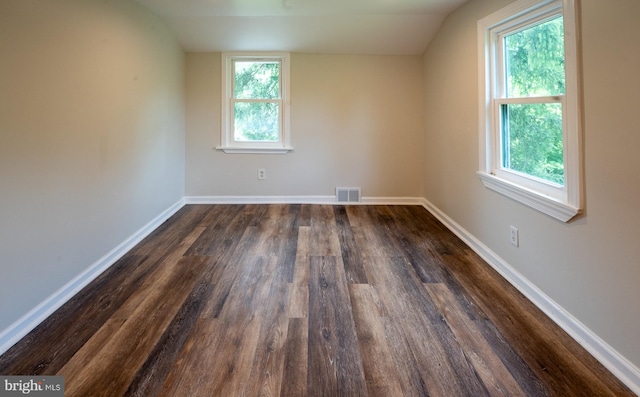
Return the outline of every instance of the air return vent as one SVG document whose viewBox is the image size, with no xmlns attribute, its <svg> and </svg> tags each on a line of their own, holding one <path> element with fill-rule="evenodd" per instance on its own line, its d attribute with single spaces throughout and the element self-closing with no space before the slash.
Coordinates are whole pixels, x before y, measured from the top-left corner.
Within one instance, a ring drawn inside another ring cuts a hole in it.
<svg viewBox="0 0 640 397">
<path fill-rule="evenodd" d="M 337 202 L 342 203 L 347 203 L 360 202 L 361 198 L 361 189 L 358 187 L 352 188 L 340 187 L 336 187 L 336 196 Z"/>
</svg>

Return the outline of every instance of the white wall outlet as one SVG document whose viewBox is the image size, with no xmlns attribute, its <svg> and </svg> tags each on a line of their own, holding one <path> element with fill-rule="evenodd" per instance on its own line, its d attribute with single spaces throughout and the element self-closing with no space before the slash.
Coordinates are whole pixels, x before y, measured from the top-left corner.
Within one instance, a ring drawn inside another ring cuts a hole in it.
<svg viewBox="0 0 640 397">
<path fill-rule="evenodd" d="M 257 179 L 260 180 L 265 180 L 266 178 L 266 170 L 264 169 L 258 169 L 257 172 Z"/>
<path fill-rule="evenodd" d="M 512 226 L 510 226 L 510 238 L 511 244 L 517 247 L 519 247 L 519 231 L 516 227 Z"/>
</svg>

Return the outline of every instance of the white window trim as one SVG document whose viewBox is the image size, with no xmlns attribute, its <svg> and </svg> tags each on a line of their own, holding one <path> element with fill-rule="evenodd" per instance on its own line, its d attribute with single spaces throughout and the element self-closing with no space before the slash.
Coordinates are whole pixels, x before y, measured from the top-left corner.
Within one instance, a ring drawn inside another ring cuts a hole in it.
<svg viewBox="0 0 640 397">
<path fill-rule="evenodd" d="M 478 21 L 479 93 L 479 169 L 478 174 L 484 185 L 488 188 L 562 221 L 566 223 L 582 211 L 583 193 L 582 133 L 581 126 L 578 50 L 579 39 L 577 29 L 575 0 L 520 0 Z M 494 100 L 498 87 L 497 76 L 492 71 L 492 65 L 496 65 L 498 61 L 494 43 L 499 32 L 517 25 L 530 18 L 531 13 L 543 16 L 548 15 L 555 9 L 561 9 L 564 18 L 565 50 L 565 81 L 566 95 L 559 97 L 548 97 L 549 101 L 562 103 L 565 110 L 563 115 L 565 180 L 564 187 L 557 187 L 514 172 L 507 175 L 506 170 L 500 168 L 500 134 L 495 114 L 494 108 L 499 102 Z"/>
<path fill-rule="evenodd" d="M 285 154 L 293 150 L 290 141 L 290 101 L 289 97 L 290 85 L 290 54 L 282 52 L 228 52 L 222 53 L 221 102 L 221 144 L 215 148 L 228 153 L 280 154 Z M 254 59 L 277 60 L 281 62 L 280 80 L 281 84 L 281 123 L 280 140 L 276 142 L 240 142 L 235 140 L 233 136 L 231 104 L 232 100 L 233 73 L 232 62 L 239 59 Z"/>
</svg>

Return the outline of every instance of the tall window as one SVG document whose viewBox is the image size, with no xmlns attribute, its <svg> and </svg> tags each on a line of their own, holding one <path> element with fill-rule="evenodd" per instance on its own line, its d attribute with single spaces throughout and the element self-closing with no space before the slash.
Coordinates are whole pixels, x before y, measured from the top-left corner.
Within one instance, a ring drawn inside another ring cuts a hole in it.
<svg viewBox="0 0 640 397">
<path fill-rule="evenodd" d="M 289 144 L 289 114 L 288 97 L 289 55 L 282 53 L 241 54 L 235 53 L 225 53 L 222 57 L 223 66 L 222 123 L 221 145 L 218 149 L 234 153 L 285 153 L 292 149 Z"/>
<path fill-rule="evenodd" d="M 481 162 L 479 174 L 485 186 L 566 222 L 581 211 L 581 149 L 575 17 L 573 0 L 521 0 L 479 21 L 480 95 Z"/>
</svg>

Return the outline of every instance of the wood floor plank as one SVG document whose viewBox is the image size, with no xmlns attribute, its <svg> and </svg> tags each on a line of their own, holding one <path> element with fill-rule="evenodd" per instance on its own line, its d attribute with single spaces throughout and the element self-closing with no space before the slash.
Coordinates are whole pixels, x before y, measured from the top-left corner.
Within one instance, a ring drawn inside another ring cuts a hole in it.
<svg viewBox="0 0 640 397">
<path fill-rule="evenodd" d="M 376 261 L 369 261 L 369 280 L 378 292 L 390 315 L 395 321 L 387 331 L 387 337 L 390 333 L 404 336 L 407 347 L 401 357 L 395 357 L 396 364 L 403 360 L 405 355 L 410 351 L 420 372 L 420 382 L 413 378 L 411 382 L 414 386 L 420 385 L 430 395 L 444 396 L 465 395 L 481 396 L 487 395 L 487 391 L 455 340 L 449 328 L 440 320 L 441 315 L 421 283 L 404 258 L 380 258 Z"/>
<path fill-rule="evenodd" d="M 201 220 L 206 216 L 208 212 L 216 210 L 210 206 L 196 205 L 194 206 L 186 206 L 182 208 L 173 216 L 168 219 L 131 250 L 128 254 L 137 255 L 143 255 L 151 257 L 163 257 L 171 253 L 178 244 L 182 243 L 186 236 L 192 233 L 193 229 L 197 227 Z"/>
<path fill-rule="evenodd" d="M 289 287 L 290 291 L 289 296 L 289 310 L 288 312 L 289 318 L 303 318 L 308 316 L 309 296 L 309 253 L 311 241 L 310 236 L 311 231 L 309 226 L 300 226 L 298 233 L 297 254 L 295 259 L 294 272 L 294 278 Z"/>
<path fill-rule="evenodd" d="M 295 397 L 307 395 L 308 360 L 308 318 L 289 318 L 288 325 L 285 358 L 283 372 L 283 379 L 280 396 L 283 397 Z"/>
<path fill-rule="evenodd" d="M 210 280 L 212 287 L 212 293 L 203 310 L 202 317 L 218 318 L 224 307 L 232 287 L 235 283 L 237 278 L 241 273 L 238 270 L 238 264 L 242 264 L 254 260 L 253 252 L 253 247 L 258 239 L 257 230 L 257 226 L 250 226 L 240 225 L 245 232 L 225 250 L 223 254 L 216 255 L 215 264 L 219 265 L 219 269 Z"/>
<path fill-rule="evenodd" d="M 284 206 L 278 205 L 268 206 L 268 209 L 262 212 L 260 217 L 255 217 L 251 227 L 255 228 L 255 239 L 249 250 L 245 254 L 249 256 L 258 256 L 271 255 L 278 252 L 282 241 L 279 237 L 283 232 L 286 226 L 282 224 L 287 223 L 284 218 L 285 211 L 283 211 Z"/>
<path fill-rule="evenodd" d="M 409 397 L 423 397 L 430 396 L 427 383 L 421 367 L 418 362 L 418 358 L 413 353 L 415 346 L 412 346 L 403 329 L 398 324 L 396 318 L 390 317 L 382 317 L 387 344 L 391 353 L 389 359 L 395 366 L 402 389 L 402 396 Z"/>
<path fill-rule="evenodd" d="M 286 214 L 285 223 L 284 221 L 285 227 L 279 235 L 280 243 L 280 248 L 275 255 L 281 259 L 284 270 L 282 274 L 284 280 L 290 283 L 293 283 L 295 265 L 297 254 L 297 248 L 299 228 L 302 207 L 299 205 L 294 205 L 292 206 L 285 206 L 290 209 Z"/>
<path fill-rule="evenodd" d="M 408 210 L 404 207 L 395 207 L 389 210 L 395 215 L 385 221 L 385 227 L 390 236 L 393 236 L 392 241 L 396 241 L 396 249 L 404 255 L 413 268 L 417 275 L 423 283 L 440 283 L 449 277 L 440 256 L 442 253 L 433 247 L 430 242 L 434 240 L 433 235 L 433 229 L 438 233 L 438 228 L 426 228 L 422 222 L 415 222 L 415 219 L 420 215 Z"/>
<path fill-rule="evenodd" d="M 208 228 L 221 228 L 225 226 L 225 223 L 231 222 L 235 222 L 235 217 L 240 216 L 246 219 L 253 219 L 256 215 L 256 213 L 267 209 L 256 206 L 248 205 L 241 205 L 221 204 L 216 206 L 204 205 L 202 206 L 206 209 L 206 213 L 201 218 L 197 226 Z"/>
<path fill-rule="evenodd" d="M 334 206 L 334 215 L 340 243 L 342 258 L 348 283 L 367 283 L 366 273 L 363 267 L 362 255 L 360 253 L 352 231 L 347 212 L 345 206 Z"/>
<path fill-rule="evenodd" d="M 286 205 L 271 205 L 269 208 L 256 223 L 257 228 L 256 233 L 258 237 L 252 247 L 253 251 L 248 255 L 270 255 L 278 257 L 281 262 L 278 267 L 282 278 L 288 282 L 292 282 L 296 256 L 298 228 L 295 227 L 299 213 L 299 207 L 293 207 Z"/>
<path fill-rule="evenodd" d="M 210 256 L 216 259 L 223 257 L 225 253 L 234 249 L 236 243 L 245 231 L 245 227 L 253 220 L 253 214 L 249 215 L 243 212 L 246 206 L 228 206 L 210 223 L 205 225 L 204 231 L 194 243 L 189 248 L 185 255 L 206 256 Z"/>
<path fill-rule="evenodd" d="M 272 380 L 263 372 L 271 370 L 277 379 L 280 375 L 276 369 L 280 363 L 268 360 L 268 348 L 280 352 L 281 334 L 283 325 L 281 321 L 286 320 L 283 301 L 280 316 L 275 316 L 268 321 L 264 314 L 266 310 L 265 303 L 271 299 L 273 281 L 277 278 L 276 271 L 277 257 L 256 257 L 250 269 L 246 269 L 244 276 L 232 291 L 228 301 L 220 317 L 222 324 L 228 324 L 226 337 L 223 341 L 222 350 L 218 357 L 225 358 L 221 363 L 217 363 L 213 369 L 218 369 L 217 373 L 226 375 L 218 377 L 218 381 L 214 383 L 210 393 L 214 395 L 230 395 L 236 396 L 260 394 L 250 392 L 255 385 L 260 391 L 265 383 L 265 379 Z M 266 332 L 262 332 L 264 324 L 267 328 Z M 259 346 L 262 337 L 263 344 Z M 281 302 L 284 297 L 279 297 Z M 252 382 L 246 381 L 253 378 Z"/>
<path fill-rule="evenodd" d="M 200 396 L 219 395 L 242 396 L 248 384 L 259 339 L 262 319 L 257 313 L 267 300 L 275 268 L 276 260 L 266 260 L 262 257 L 255 257 L 236 270 L 241 273 L 237 278 L 227 300 L 227 304 L 215 323 L 205 322 L 192 334 L 187 345 L 190 354 L 183 357 L 168 376 L 173 382 L 165 385 L 162 395 L 173 396 Z M 194 374 L 199 374 L 198 383 L 192 382 Z M 211 327 L 217 328 L 218 332 L 211 333 Z"/>
<path fill-rule="evenodd" d="M 475 323 L 465 313 L 447 287 L 443 284 L 424 284 L 459 343 L 486 387 L 491 396 L 499 396 L 526 395 L 515 380 L 485 339 Z"/>
<path fill-rule="evenodd" d="M 395 208 L 399 216 L 397 221 L 411 221 L 411 229 L 420 231 L 422 236 L 427 236 L 430 243 L 437 248 L 437 252 L 442 255 L 450 255 L 456 253 L 462 253 L 467 246 L 443 224 L 433 215 L 420 206 L 399 206 Z"/>
<path fill-rule="evenodd" d="M 336 257 L 313 256 L 310 258 L 309 315 L 309 335 L 307 392 L 311 396 L 367 396 L 367 388 L 360 355 L 345 275 L 338 266 Z"/>
<path fill-rule="evenodd" d="M 303 204 L 304 205 L 300 205 L 300 211 L 297 218 L 296 227 L 311 226 L 311 209 L 316 206 L 315 205 Z"/>
<path fill-rule="evenodd" d="M 316 256 L 341 256 L 341 251 L 340 242 L 335 225 L 335 218 L 332 206 L 324 205 L 311 206 L 310 214 L 311 218 L 310 226 L 311 228 L 311 239 L 313 243 L 309 248 L 309 255 Z"/>
<path fill-rule="evenodd" d="M 354 320 L 367 384 L 368 395 L 384 397 L 391 396 L 402 396 L 402 390 L 398 378 L 396 368 L 390 360 L 391 354 L 386 340 L 383 319 L 379 316 L 371 291 L 372 287 L 365 284 L 349 284 L 349 290 L 353 311 Z"/>
<path fill-rule="evenodd" d="M 267 265 L 267 269 L 273 269 L 270 274 L 268 298 L 255 312 L 260 319 L 261 326 L 256 351 L 253 357 L 253 363 L 250 376 L 251 382 L 246 382 L 245 395 L 276 396 L 280 394 L 283 378 L 283 373 L 285 354 L 285 343 L 287 338 L 288 322 L 288 297 L 289 289 L 284 274 L 290 272 L 288 268 L 276 255 L 268 258 L 273 264 Z"/>
<path fill-rule="evenodd" d="M 210 285 L 209 280 L 215 272 L 215 267 L 209 264 L 208 269 L 187 298 L 174 318 L 161 337 L 136 375 L 124 396 L 135 396 L 142 397 L 158 395 L 163 384 L 179 354 L 193 330 L 204 305 L 210 294 Z"/>
<path fill-rule="evenodd" d="M 219 318 L 199 318 L 188 338 L 176 361 L 170 371 L 157 395 L 170 397 L 183 395 L 193 397 L 206 394 L 202 386 L 207 386 L 207 382 L 212 382 L 215 376 L 222 376 L 218 374 L 213 375 L 212 364 L 217 358 L 212 356 L 223 342 L 224 329 L 219 328 Z"/>
<path fill-rule="evenodd" d="M 353 206 L 348 209 L 349 218 L 351 222 L 353 234 L 363 260 L 370 258 L 391 257 L 400 255 L 389 242 L 388 235 L 383 231 L 377 230 L 376 217 L 376 209 L 371 206 Z"/>
</svg>

